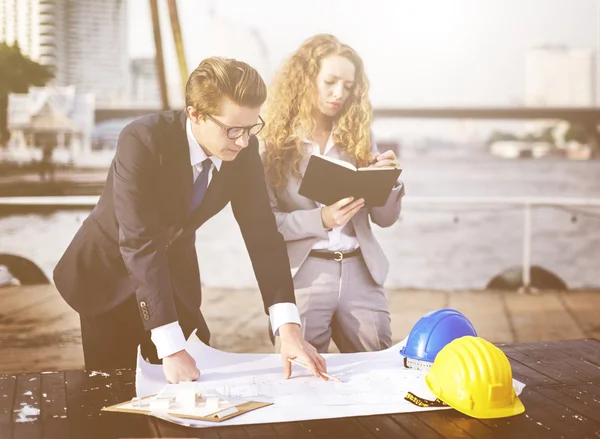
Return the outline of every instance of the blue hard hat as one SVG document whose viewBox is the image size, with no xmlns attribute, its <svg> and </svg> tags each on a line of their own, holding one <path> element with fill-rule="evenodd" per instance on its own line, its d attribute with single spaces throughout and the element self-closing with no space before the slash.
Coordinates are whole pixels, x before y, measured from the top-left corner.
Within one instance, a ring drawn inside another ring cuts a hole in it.
<svg viewBox="0 0 600 439">
<path fill-rule="evenodd" d="M 405 366 L 407 366 L 406 358 L 424 362 L 433 363 L 437 354 L 443 347 L 454 339 L 469 335 L 472 336 L 477 336 L 475 329 L 468 319 L 461 313 L 455 309 L 444 308 L 429 313 L 423 316 L 414 326 L 409 335 L 405 346 L 401 349 L 400 354 L 405 357 Z"/>
</svg>

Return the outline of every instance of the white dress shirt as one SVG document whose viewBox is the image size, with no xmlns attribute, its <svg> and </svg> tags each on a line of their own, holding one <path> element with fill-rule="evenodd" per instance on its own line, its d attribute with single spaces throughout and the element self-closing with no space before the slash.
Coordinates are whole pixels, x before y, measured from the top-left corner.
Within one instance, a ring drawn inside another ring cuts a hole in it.
<svg viewBox="0 0 600 439">
<path fill-rule="evenodd" d="M 312 247 L 313 250 L 325 250 L 331 252 L 339 251 L 344 253 L 352 251 L 359 247 L 358 239 L 356 238 L 352 224 L 350 222 L 342 226 L 333 228 L 327 232 L 328 239 L 318 239 Z M 327 155 L 335 145 L 333 141 L 333 131 L 329 137 L 324 150 L 323 154 L 321 154 L 319 145 L 308 138 L 304 138 L 304 142 L 307 146 L 309 155 Z M 400 191 L 402 183 L 398 180 L 398 184 L 392 191 Z M 322 208 L 326 206 L 317 202 L 317 205 Z M 336 150 L 335 158 L 340 158 Z"/>
<path fill-rule="evenodd" d="M 348 252 L 357 249 L 359 245 L 357 238 L 343 229 L 348 225 L 346 225 L 339 227 L 335 227 L 328 231 L 327 230 L 328 239 L 319 239 L 312 247 L 313 250 L 319 250 Z M 320 153 L 320 146 L 306 137 L 303 142 L 307 143 L 308 153 L 312 155 L 327 155 L 334 146 L 332 134 L 330 134 L 324 150 L 323 154 Z M 316 203 L 321 208 L 325 207 L 322 203 Z"/>
<path fill-rule="evenodd" d="M 185 345 L 186 341 L 178 320 L 151 330 L 151 338 L 157 349 L 158 358 L 161 359 L 172 354 L 185 349 Z M 222 164 L 222 160 L 214 156 L 208 157 L 195 138 L 193 134 L 190 119 L 186 120 L 186 132 L 190 153 L 191 166 L 193 167 L 193 178 L 195 182 L 202 169 L 202 162 L 209 157 L 212 163 L 209 171 L 208 182 L 210 184 L 214 170 L 219 171 Z M 294 323 L 301 325 L 299 314 L 297 307 L 294 303 L 277 303 L 268 308 L 271 326 L 275 336 L 279 335 L 278 328 L 284 324 L 289 323 Z"/>
</svg>

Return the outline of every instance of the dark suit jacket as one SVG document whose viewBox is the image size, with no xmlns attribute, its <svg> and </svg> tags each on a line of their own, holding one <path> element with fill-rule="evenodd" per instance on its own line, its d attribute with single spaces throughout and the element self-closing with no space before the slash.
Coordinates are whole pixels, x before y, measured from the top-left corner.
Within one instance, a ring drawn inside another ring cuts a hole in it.
<svg viewBox="0 0 600 439">
<path fill-rule="evenodd" d="M 295 303 L 289 263 L 283 238 L 279 232 L 271 210 L 256 138 L 251 138 L 250 143 L 232 162 L 223 162 L 220 171 L 215 170 L 202 204 L 190 214 L 189 209 L 192 195 L 193 175 L 185 129 L 186 117 L 184 111 L 167 111 L 146 116 L 127 125 L 120 134 L 116 154 L 108 174 L 106 184 L 98 203 L 84 222 L 54 270 L 54 281 L 63 298 L 79 313 L 93 316 L 109 311 L 135 293 L 140 315 L 147 330 L 178 320 L 174 300 L 174 293 L 186 308 L 199 314 L 199 338 L 208 340 L 208 330 L 198 309 L 201 303 L 201 285 L 195 245 L 195 230 L 230 202 L 250 256 L 266 309 L 273 304 L 284 302 Z"/>
</svg>

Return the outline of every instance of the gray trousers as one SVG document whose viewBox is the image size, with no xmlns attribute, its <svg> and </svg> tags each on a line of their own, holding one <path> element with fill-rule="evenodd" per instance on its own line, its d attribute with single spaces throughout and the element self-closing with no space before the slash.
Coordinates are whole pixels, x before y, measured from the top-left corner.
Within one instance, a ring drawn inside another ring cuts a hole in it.
<svg viewBox="0 0 600 439">
<path fill-rule="evenodd" d="M 358 256 L 344 259 L 340 262 L 312 257 L 308 257 L 299 269 L 294 278 L 296 300 L 301 320 L 304 338 L 321 353 L 327 353 L 331 338 L 342 353 L 382 350 L 391 346 L 392 342 L 389 310 L 383 287 L 374 282 L 362 257 Z"/>
</svg>

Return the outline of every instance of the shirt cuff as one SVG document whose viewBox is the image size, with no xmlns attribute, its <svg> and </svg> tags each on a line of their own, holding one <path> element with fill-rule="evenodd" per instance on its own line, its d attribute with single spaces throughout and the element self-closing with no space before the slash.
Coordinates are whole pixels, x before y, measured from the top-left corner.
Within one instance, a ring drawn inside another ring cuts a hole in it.
<svg viewBox="0 0 600 439">
<path fill-rule="evenodd" d="M 300 316 L 296 305 L 293 303 L 284 302 L 286 303 L 278 303 L 273 305 L 268 308 L 272 330 L 275 336 L 279 336 L 278 328 L 287 323 L 295 323 L 301 326 Z"/>
<path fill-rule="evenodd" d="M 151 330 L 151 339 L 155 346 L 156 346 L 158 358 L 161 359 L 175 353 L 185 349 L 186 343 L 185 337 L 178 321 L 176 321 L 156 328 Z"/>
</svg>

